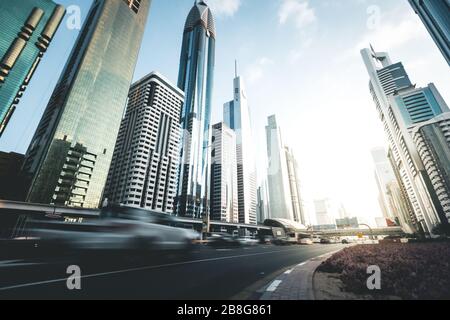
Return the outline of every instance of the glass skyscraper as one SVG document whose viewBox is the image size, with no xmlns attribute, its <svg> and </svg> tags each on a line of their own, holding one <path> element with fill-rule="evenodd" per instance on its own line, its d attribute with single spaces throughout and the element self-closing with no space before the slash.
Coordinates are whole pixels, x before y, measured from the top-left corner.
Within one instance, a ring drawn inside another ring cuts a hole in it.
<svg viewBox="0 0 450 320">
<path fill-rule="evenodd" d="M 180 116 L 181 127 L 183 131 L 180 170 L 179 171 L 179 184 L 175 210 L 178 215 L 199 218 L 209 214 L 209 171 L 211 104 L 215 58 L 215 43 L 216 35 L 214 19 L 210 9 L 204 2 L 195 3 L 188 16 L 185 24 L 182 45 L 178 83 L 178 87 L 185 92 L 185 102 Z"/>
<path fill-rule="evenodd" d="M 49 45 L 53 38 L 65 14 L 65 8 L 49 0 L 32 0 L 10 1 L 0 1 L 0 30 L 1 34 L 0 39 L 0 138 L 15 110 L 17 105 Z"/>
<path fill-rule="evenodd" d="M 392 154 L 393 169 L 396 174 L 401 189 L 406 191 L 408 199 L 413 209 L 413 216 L 407 220 L 412 222 L 411 230 L 432 234 L 434 228 L 442 221 L 443 213 L 442 205 L 438 198 L 412 139 L 411 130 L 414 126 L 430 119 L 448 109 L 437 91 L 432 84 L 425 88 L 416 88 L 411 82 L 402 64 L 398 63 L 393 64 L 387 53 L 375 52 L 372 47 L 361 50 L 362 57 L 370 77 L 369 87 L 377 109 L 382 120 Z"/>
<path fill-rule="evenodd" d="M 421 19 L 444 56 L 450 66 L 450 0 L 409 0 L 410 4 Z"/>
<path fill-rule="evenodd" d="M 41 203 L 92 208 L 99 206 L 107 176 L 138 55 L 150 6 L 151 0 L 94 0 L 79 36 L 28 149 L 23 169 L 31 179 L 27 201 Z"/>
<path fill-rule="evenodd" d="M 242 77 L 238 76 L 237 71 L 234 80 L 233 91 L 234 99 L 224 105 L 224 121 L 236 134 L 236 141 L 238 192 L 239 222 L 246 224 L 257 224 L 257 219 L 256 215 L 257 199 L 256 171 L 254 143 L 251 126 L 250 111 Z"/>
</svg>

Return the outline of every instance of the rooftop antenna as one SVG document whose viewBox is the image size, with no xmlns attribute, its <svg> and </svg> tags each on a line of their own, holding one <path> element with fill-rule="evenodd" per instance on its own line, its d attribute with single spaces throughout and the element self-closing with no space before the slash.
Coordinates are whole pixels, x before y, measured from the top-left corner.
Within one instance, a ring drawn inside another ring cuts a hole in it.
<svg viewBox="0 0 450 320">
<path fill-rule="evenodd" d="M 238 68 L 237 59 L 235 59 L 235 76 L 237 79 L 238 75 Z"/>
</svg>

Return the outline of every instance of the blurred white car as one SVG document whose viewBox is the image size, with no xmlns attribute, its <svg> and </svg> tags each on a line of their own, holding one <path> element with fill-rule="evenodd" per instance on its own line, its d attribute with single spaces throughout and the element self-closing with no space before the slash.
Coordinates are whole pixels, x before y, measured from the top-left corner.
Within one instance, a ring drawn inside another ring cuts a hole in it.
<svg viewBox="0 0 450 320">
<path fill-rule="evenodd" d="M 31 231 L 32 235 L 48 243 L 57 242 L 66 246 L 71 249 L 80 250 L 90 249 L 95 250 L 140 250 L 144 251 L 165 250 L 189 250 L 195 240 L 199 238 L 199 234 L 193 230 L 176 227 L 177 221 L 174 217 L 167 215 L 129 207 L 114 207 L 102 212 L 100 219 L 71 224 L 61 221 L 49 221 L 37 223 Z"/>
<path fill-rule="evenodd" d="M 300 238 L 299 244 L 304 245 L 313 245 L 313 241 L 309 238 L 302 238 L 301 240 Z"/>
<path fill-rule="evenodd" d="M 253 246 L 258 244 L 259 242 L 258 240 L 248 236 L 244 236 L 237 239 L 241 245 L 246 246 Z"/>
</svg>

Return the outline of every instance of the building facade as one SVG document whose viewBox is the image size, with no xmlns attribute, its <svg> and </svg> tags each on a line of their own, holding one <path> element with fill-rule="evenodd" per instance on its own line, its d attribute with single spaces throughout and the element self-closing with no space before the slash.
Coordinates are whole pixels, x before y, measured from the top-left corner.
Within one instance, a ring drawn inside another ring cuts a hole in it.
<svg viewBox="0 0 450 320">
<path fill-rule="evenodd" d="M 305 216 L 305 210 L 303 205 L 303 201 L 301 193 L 301 188 L 299 174 L 299 168 L 298 163 L 292 151 L 289 147 L 285 146 L 287 169 L 289 182 L 291 199 L 292 207 L 292 211 L 294 216 L 294 220 L 301 223 L 301 224 L 306 225 Z"/>
<path fill-rule="evenodd" d="M 414 141 L 431 183 L 436 193 L 438 200 L 442 206 L 444 218 L 450 222 L 450 113 L 445 113 L 417 126 L 413 129 L 412 133 Z"/>
<path fill-rule="evenodd" d="M 1 137 L 35 71 L 48 48 L 65 14 L 65 8 L 49 0 L 23 0 L 19 1 L 0 1 L 0 28 L 1 32 L 0 43 L 0 137 Z"/>
<path fill-rule="evenodd" d="M 0 152 L 0 199 L 4 200 L 21 201 L 23 200 L 24 187 L 23 184 L 24 183 L 23 178 L 21 175 L 21 169 L 24 159 L 24 155 L 12 152 L 8 153 L 4 152 Z"/>
<path fill-rule="evenodd" d="M 118 133 L 137 59 L 150 7 L 151 0 L 128 0 L 116 1 L 94 0 L 82 29 L 28 149 L 23 169 L 31 180 L 27 200 L 31 202 L 90 208 L 97 208 L 101 201 Z"/>
<path fill-rule="evenodd" d="M 153 210 L 169 214 L 173 213 L 177 184 L 177 177 L 181 136 L 179 117 L 184 99 L 184 93 L 159 73 L 153 72 L 131 85 L 125 116 L 122 121 L 116 143 L 105 189 L 104 196 L 108 203 L 121 204 Z"/>
<path fill-rule="evenodd" d="M 257 224 L 256 212 L 257 199 L 255 151 L 253 147 L 254 143 L 251 126 L 250 112 L 248 102 L 242 77 L 238 76 L 236 71 L 233 89 L 234 95 L 234 99 L 224 105 L 224 122 L 236 132 L 237 154 L 238 193 L 239 203 L 239 222 L 247 224 Z"/>
<path fill-rule="evenodd" d="M 181 113 L 182 145 L 178 187 L 175 211 L 177 215 L 198 218 L 204 217 L 209 214 L 209 188 L 210 174 L 209 170 L 210 164 L 210 142 L 211 100 L 212 96 L 215 58 L 215 45 L 216 33 L 214 19 L 211 11 L 204 1 L 195 3 L 187 18 L 184 29 L 179 71 L 178 86 L 185 94 L 185 102 Z"/>
<path fill-rule="evenodd" d="M 429 106 L 433 101 L 426 98 L 424 91 L 433 92 L 432 84 L 425 88 L 414 88 L 402 64 L 398 63 L 393 64 L 387 53 L 376 52 L 372 49 L 362 49 L 361 53 L 370 77 L 369 87 L 378 112 L 383 123 L 393 157 L 394 171 L 398 171 L 399 183 L 406 192 L 413 209 L 415 217 L 409 221 L 415 221 L 415 225 L 410 228 L 426 234 L 431 234 L 434 227 L 439 224 L 442 209 L 440 204 L 436 200 L 435 193 L 430 184 L 422 163 L 412 140 L 409 123 L 410 120 L 415 124 L 433 117 L 446 109 L 446 105 Z M 440 97 L 435 96 L 434 101 L 443 101 Z"/>
<path fill-rule="evenodd" d="M 316 221 L 318 226 L 326 226 L 335 225 L 335 216 L 333 210 L 333 205 L 330 199 L 324 198 L 326 199 L 318 199 L 314 200 L 314 204 L 316 216 Z"/>
<path fill-rule="evenodd" d="M 211 220 L 235 223 L 239 223 L 238 198 L 237 160 L 236 157 L 236 137 L 235 132 L 224 123 L 219 123 L 212 126 L 212 140 L 211 163 L 211 190 L 210 194 L 211 198 L 211 210 L 210 214 Z"/>
<path fill-rule="evenodd" d="M 392 183 L 396 182 L 396 178 L 384 147 L 377 147 L 379 148 L 374 148 L 371 152 L 374 163 L 375 169 L 375 177 L 377 185 L 379 192 L 379 204 L 383 214 L 385 218 L 395 219 L 397 212 L 390 205 L 388 186 L 391 182 Z"/>
<path fill-rule="evenodd" d="M 270 207 L 270 200 L 268 192 L 268 187 L 267 180 L 264 180 L 258 188 L 257 191 L 257 223 L 259 224 L 263 224 L 266 219 L 270 219 L 271 218 L 269 205 Z"/>
<path fill-rule="evenodd" d="M 450 66 L 450 0 L 409 0 L 411 5 L 422 21 Z"/>
<path fill-rule="evenodd" d="M 277 123 L 276 116 L 273 115 L 268 117 L 268 124 L 266 127 L 267 151 L 268 161 L 268 171 L 267 173 L 268 191 L 270 198 L 269 207 L 271 218 L 277 218 L 295 221 L 295 217 L 293 212 L 292 199 L 290 189 L 289 172 L 288 174 L 286 155 L 280 129 Z"/>
</svg>

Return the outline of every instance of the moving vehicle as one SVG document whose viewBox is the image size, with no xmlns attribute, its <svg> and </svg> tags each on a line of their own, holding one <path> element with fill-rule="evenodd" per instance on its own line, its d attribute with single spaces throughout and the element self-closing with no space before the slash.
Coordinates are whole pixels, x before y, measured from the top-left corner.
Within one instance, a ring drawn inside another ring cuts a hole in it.
<svg viewBox="0 0 450 320">
<path fill-rule="evenodd" d="M 238 239 L 238 237 L 231 235 L 227 233 L 210 233 L 206 238 L 208 245 L 209 245 L 216 248 L 229 247 L 237 247 L 241 245 L 241 243 Z"/>
<path fill-rule="evenodd" d="M 64 221 L 36 221 L 31 231 L 32 235 L 47 245 L 55 242 L 71 250 L 119 250 L 148 252 L 166 250 L 190 250 L 194 240 L 199 239 L 199 234 L 193 230 L 185 229 L 176 227 L 177 221 L 175 217 L 161 213 L 154 212 L 137 208 L 117 206 L 103 209 L 100 215 L 100 219 L 72 223 Z"/>
<path fill-rule="evenodd" d="M 299 240 L 299 244 L 304 245 L 313 245 L 313 241 L 309 238 L 303 238 Z"/>
<path fill-rule="evenodd" d="M 245 236 L 237 239 L 241 245 L 246 246 L 253 246 L 258 244 L 259 242 L 258 240 L 253 238 L 249 236 Z"/>
</svg>

